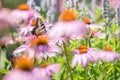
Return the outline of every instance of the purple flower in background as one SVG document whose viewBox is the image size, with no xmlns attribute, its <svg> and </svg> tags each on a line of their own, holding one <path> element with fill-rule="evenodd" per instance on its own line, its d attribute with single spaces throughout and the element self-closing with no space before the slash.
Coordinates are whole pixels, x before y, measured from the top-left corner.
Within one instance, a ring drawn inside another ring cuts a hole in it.
<svg viewBox="0 0 120 80">
<path fill-rule="evenodd" d="M 120 57 L 120 55 L 117 53 L 113 51 L 112 52 L 112 48 L 108 46 L 107 46 L 103 49 L 105 50 L 102 50 L 98 53 L 100 57 L 100 59 L 101 59 L 106 62 L 111 62 L 119 59 Z"/>
<path fill-rule="evenodd" d="M 32 18 L 41 16 L 39 15 L 40 14 L 35 11 L 30 9 L 30 7 L 26 4 L 22 4 L 18 6 L 18 9 L 13 10 L 11 13 L 11 15 L 13 15 L 17 18 L 18 22 L 19 23 L 23 21 L 26 22 L 27 22 Z"/>
<path fill-rule="evenodd" d="M 89 31 L 89 33 L 90 33 L 92 37 L 99 37 L 97 38 L 102 39 L 106 37 L 106 34 L 101 32 L 102 31 L 95 30 L 98 29 L 102 29 L 103 27 L 103 26 L 96 24 L 90 24 L 92 23 L 90 19 L 86 17 L 84 19 L 83 17 L 83 22 L 85 22 Z"/>
<path fill-rule="evenodd" d="M 52 73 L 57 72 L 61 69 L 60 68 L 59 64 L 53 64 L 49 65 L 48 61 L 47 63 L 41 65 L 41 68 L 36 68 L 32 70 L 34 71 L 32 71 L 34 75 L 32 76 L 35 76 L 36 80 L 52 80 L 52 76 L 51 78 L 52 74 Z"/>
<path fill-rule="evenodd" d="M 61 14 L 59 17 L 59 21 L 53 25 L 53 26 L 49 34 L 47 35 L 52 39 L 57 40 L 63 38 L 64 37 L 66 39 L 71 38 L 75 37 L 74 38 L 78 37 L 81 38 L 85 38 L 88 32 L 88 30 L 85 23 L 80 21 L 76 20 L 77 19 L 77 15 L 76 14 L 73 10 L 69 9 L 66 10 L 62 13 Z"/>
<path fill-rule="evenodd" d="M 110 3 L 114 9 L 118 6 L 120 5 L 120 0 L 110 0 Z"/>
<path fill-rule="evenodd" d="M 88 48 L 85 46 L 80 46 L 80 48 L 75 50 L 74 53 L 75 55 L 72 61 L 72 67 L 74 67 L 78 64 L 79 64 L 83 67 L 87 66 L 89 62 L 90 62 L 94 63 L 98 61 L 99 59 L 97 52 L 97 50 L 93 48 Z"/>
<path fill-rule="evenodd" d="M 8 9 L 2 9 L 4 8 L 0 9 L 0 31 L 3 29 L 8 27 L 9 26 L 15 26 L 17 22 L 15 16 L 14 16 L 10 14 L 10 10 Z"/>
<path fill-rule="evenodd" d="M 92 32 L 92 35 L 90 36 L 95 37 L 99 37 L 97 38 L 102 39 L 106 37 L 106 34 L 101 32 L 102 31 L 95 31 L 97 32 Z"/>
<path fill-rule="evenodd" d="M 34 79 L 33 74 L 30 72 L 17 69 L 13 69 L 15 70 L 11 70 L 7 75 L 6 74 L 2 80 L 37 80 L 35 79 Z"/>
<path fill-rule="evenodd" d="M 60 68 L 59 64 L 51 64 L 48 62 L 45 63 L 40 65 L 40 67 L 34 67 L 34 60 L 24 56 L 23 57 L 19 57 L 14 60 L 14 62 L 15 68 L 11 70 L 8 74 L 4 76 L 3 80 L 51 80 L 52 79 L 51 75 L 52 77 L 52 73 L 57 72 L 61 69 Z"/>
<path fill-rule="evenodd" d="M 48 38 L 46 37 L 48 36 L 43 35 L 42 36 L 36 37 L 30 37 L 31 41 L 29 41 L 25 44 L 17 48 L 13 53 L 15 55 L 22 52 L 28 53 L 30 57 L 34 57 L 35 56 L 37 60 L 41 59 L 42 58 L 52 57 L 55 56 L 55 55 L 58 51 L 60 53 L 61 52 L 60 48 L 56 46 L 53 42 L 50 42 Z"/>
</svg>

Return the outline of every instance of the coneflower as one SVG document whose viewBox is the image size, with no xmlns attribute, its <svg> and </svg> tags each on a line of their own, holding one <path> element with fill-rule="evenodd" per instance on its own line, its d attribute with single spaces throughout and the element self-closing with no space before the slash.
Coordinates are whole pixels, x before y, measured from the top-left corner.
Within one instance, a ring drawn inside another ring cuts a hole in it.
<svg viewBox="0 0 120 80">
<path fill-rule="evenodd" d="M 105 46 L 105 48 L 99 52 L 98 51 L 100 59 L 104 61 L 105 62 L 113 62 L 119 59 L 120 57 L 120 55 L 114 51 L 113 50 L 110 46 Z"/>
<path fill-rule="evenodd" d="M 79 64 L 83 67 L 86 67 L 87 66 L 89 62 L 96 63 L 94 62 L 98 62 L 99 58 L 97 52 L 99 51 L 97 49 L 93 48 L 87 48 L 87 46 L 83 46 L 85 45 L 81 46 L 77 49 L 75 49 L 73 53 L 75 54 L 75 55 L 72 61 L 72 67 L 74 67 L 78 64 Z"/>
</svg>

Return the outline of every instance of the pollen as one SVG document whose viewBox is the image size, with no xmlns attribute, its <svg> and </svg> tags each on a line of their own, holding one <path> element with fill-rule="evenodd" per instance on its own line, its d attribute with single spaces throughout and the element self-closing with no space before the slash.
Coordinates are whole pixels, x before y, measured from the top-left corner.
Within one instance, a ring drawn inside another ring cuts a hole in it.
<svg viewBox="0 0 120 80">
<path fill-rule="evenodd" d="M 17 59 L 16 57 L 14 64 L 15 64 L 15 68 L 21 69 L 24 70 L 31 70 L 34 66 L 34 60 L 27 57 L 18 57 Z"/>
<path fill-rule="evenodd" d="M 40 36 L 37 38 L 31 41 L 30 44 L 31 47 L 39 45 L 47 45 L 48 44 L 48 40 L 47 36 L 42 36 L 44 35 Z"/>
<path fill-rule="evenodd" d="M 31 26 L 36 26 L 36 20 L 32 20 Z"/>
<path fill-rule="evenodd" d="M 41 68 L 45 68 L 49 66 L 50 65 L 52 64 L 49 62 L 47 62 L 40 65 Z"/>
<path fill-rule="evenodd" d="M 59 19 L 59 21 L 69 21 L 76 20 L 77 19 L 77 15 L 74 10 L 70 9 L 68 9 L 66 10 L 60 14 Z"/>
<path fill-rule="evenodd" d="M 109 46 L 105 46 L 104 50 L 108 51 L 112 51 L 112 48 Z"/>
<path fill-rule="evenodd" d="M 87 51 L 87 47 L 85 46 L 80 46 L 79 50 L 80 52 L 80 54 L 86 53 Z"/>
<path fill-rule="evenodd" d="M 29 5 L 25 4 L 20 4 L 18 7 L 19 10 L 30 10 L 30 9 Z"/>
<path fill-rule="evenodd" d="M 86 17 L 87 18 L 84 18 L 81 20 L 87 24 L 91 24 L 91 20 L 90 19 Z"/>
</svg>

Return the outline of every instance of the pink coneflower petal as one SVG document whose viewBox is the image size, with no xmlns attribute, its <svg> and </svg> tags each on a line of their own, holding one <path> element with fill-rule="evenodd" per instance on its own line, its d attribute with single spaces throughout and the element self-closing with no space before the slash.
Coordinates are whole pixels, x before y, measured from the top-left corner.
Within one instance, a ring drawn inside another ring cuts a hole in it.
<svg viewBox="0 0 120 80">
<path fill-rule="evenodd" d="M 34 68 L 33 71 L 32 71 L 37 80 L 51 80 L 51 77 L 52 73 L 57 72 L 61 69 L 60 68 L 59 64 L 53 64 L 46 67 L 42 68 Z"/>
<path fill-rule="evenodd" d="M 100 55 L 100 57 L 103 61 L 108 62 L 114 61 L 119 59 L 120 57 L 120 55 L 112 51 L 106 51 L 104 50 L 99 53 Z"/>
<path fill-rule="evenodd" d="M 10 15 L 11 14 L 3 10 L 0 10 L 0 31 L 5 28 L 8 27 L 6 28 L 10 28 L 7 26 L 15 26 L 17 22 L 16 18 L 14 16 Z"/>
<path fill-rule="evenodd" d="M 24 45 L 21 46 L 16 49 L 13 53 L 14 56 L 18 56 L 16 55 L 23 53 L 24 54 L 28 54 L 28 57 L 33 58 L 35 54 L 35 51 L 32 49 L 31 49 L 29 45 L 24 44 Z"/>
<path fill-rule="evenodd" d="M 106 34 L 101 32 L 102 31 L 96 31 L 98 32 L 93 32 L 92 35 L 92 37 L 97 37 L 101 39 L 105 38 L 106 36 Z"/>
<path fill-rule="evenodd" d="M 49 37 L 53 39 L 58 39 L 64 36 L 67 37 L 85 37 L 87 35 L 88 31 L 87 27 L 86 26 L 83 22 L 77 21 L 72 21 L 68 22 L 59 22 L 54 25 L 49 34 Z M 57 36 L 56 34 L 57 32 Z"/>
<path fill-rule="evenodd" d="M 88 53 L 89 53 L 91 57 L 88 58 L 94 63 L 96 60 L 97 62 L 99 58 L 97 52 L 99 51 L 93 48 L 92 48 L 90 49 L 89 49 Z M 91 58 L 92 58 L 92 59 L 91 60 Z"/>
<path fill-rule="evenodd" d="M 76 64 L 77 66 L 77 57 L 76 56 L 78 55 L 73 56 L 76 58 L 73 58 L 72 62 L 72 66 L 73 68 Z M 80 62 L 79 64 L 81 64 Z M 81 58 L 80 57 L 80 59 L 81 59 Z M 79 59 L 79 61 L 80 61 L 80 60 Z"/>
<path fill-rule="evenodd" d="M 88 48 L 84 46 L 81 46 L 80 50 L 78 49 L 77 49 L 74 51 L 75 55 L 72 61 L 72 67 L 74 67 L 78 64 L 79 64 L 83 67 L 87 66 L 89 62 L 90 62 L 94 63 L 98 61 L 99 58 L 97 54 L 97 50 L 93 48 Z"/>
<path fill-rule="evenodd" d="M 110 0 L 110 3 L 114 9 L 118 6 L 120 5 L 120 0 Z"/>
<path fill-rule="evenodd" d="M 16 49 L 13 53 L 15 55 L 21 53 L 25 53 L 29 54 L 30 57 L 34 57 L 38 60 L 42 58 L 46 58 L 45 59 L 49 57 L 53 57 L 56 56 L 56 53 L 61 53 L 61 49 L 52 42 L 49 42 L 49 41 L 46 35 L 43 35 L 38 37 L 34 36 L 31 36 L 26 39 L 28 41 L 26 43 Z"/>
<path fill-rule="evenodd" d="M 28 48 L 30 48 L 26 45 L 23 45 L 19 47 L 13 52 L 13 54 L 20 53 L 24 51 Z"/>
<path fill-rule="evenodd" d="M 82 62 L 83 67 L 84 67 L 88 64 L 88 60 L 87 59 L 85 54 L 85 56 L 83 55 L 81 56 Z"/>
<path fill-rule="evenodd" d="M 51 76 L 48 76 L 47 72 L 45 68 L 35 68 L 34 70 L 33 68 L 32 74 L 33 72 L 33 77 L 34 75 L 36 79 L 34 80 L 51 80 Z"/>
<path fill-rule="evenodd" d="M 23 36 L 25 36 L 32 33 L 30 32 L 32 31 L 34 27 L 28 26 L 24 27 L 21 27 L 20 30 L 20 34 Z"/>
<path fill-rule="evenodd" d="M 36 80 L 33 76 L 33 74 L 29 72 L 21 70 L 16 69 L 11 71 L 10 72 L 10 73 L 4 76 L 5 77 L 1 80 Z"/>
<path fill-rule="evenodd" d="M 38 17 L 40 17 L 40 14 L 35 11 L 31 10 L 20 10 L 16 9 L 12 11 L 11 14 L 12 15 L 16 17 L 18 22 L 18 23 L 22 21 L 28 21 L 33 18 Z"/>
<path fill-rule="evenodd" d="M 87 28 L 95 29 L 96 28 L 103 28 L 103 26 L 102 25 L 94 24 L 89 24 L 91 25 L 87 25 Z"/>
<path fill-rule="evenodd" d="M 49 74 L 47 75 L 51 76 L 52 74 L 52 73 L 60 71 L 60 65 L 58 64 L 53 64 L 49 66 L 46 68 L 46 69 Z"/>
</svg>

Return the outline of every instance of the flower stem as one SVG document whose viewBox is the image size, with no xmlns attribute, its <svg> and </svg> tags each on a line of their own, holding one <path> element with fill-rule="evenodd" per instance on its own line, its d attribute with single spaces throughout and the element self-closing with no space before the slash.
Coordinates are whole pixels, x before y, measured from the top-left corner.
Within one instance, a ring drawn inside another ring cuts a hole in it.
<svg viewBox="0 0 120 80">
<path fill-rule="evenodd" d="M 15 42 L 15 40 L 13 32 L 13 28 L 11 27 L 10 26 L 11 34 L 13 42 Z"/>
<path fill-rule="evenodd" d="M 71 67 L 69 63 L 71 62 L 69 62 L 70 58 L 69 60 L 69 55 L 66 47 L 66 43 L 64 41 L 63 43 L 64 53 L 66 58 L 67 66 L 67 67 L 66 80 L 70 79 L 69 78 L 69 73 L 70 75 L 71 80 L 73 80 L 73 77 L 71 71 Z"/>
<path fill-rule="evenodd" d="M 104 75 L 106 70 L 105 69 L 105 65 L 103 61 L 103 65 L 100 76 L 99 75 L 99 80 L 104 80 Z"/>
<path fill-rule="evenodd" d="M 87 66 L 83 69 L 85 69 L 85 80 L 88 80 L 88 66 Z"/>
<path fill-rule="evenodd" d="M 114 64 L 113 62 L 114 66 L 114 74 L 113 75 L 115 80 L 117 80 L 117 75 L 116 77 L 117 73 L 115 62 Z"/>
</svg>

